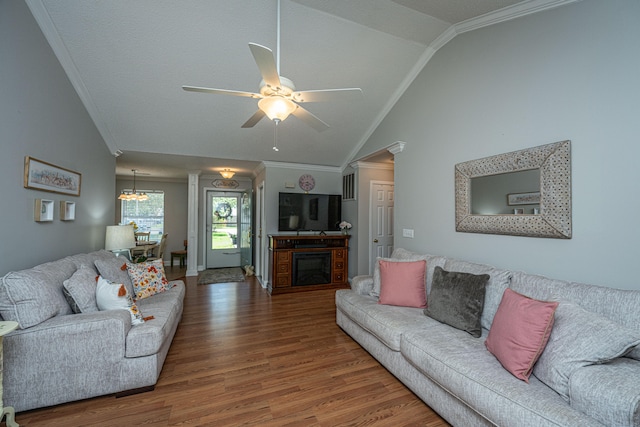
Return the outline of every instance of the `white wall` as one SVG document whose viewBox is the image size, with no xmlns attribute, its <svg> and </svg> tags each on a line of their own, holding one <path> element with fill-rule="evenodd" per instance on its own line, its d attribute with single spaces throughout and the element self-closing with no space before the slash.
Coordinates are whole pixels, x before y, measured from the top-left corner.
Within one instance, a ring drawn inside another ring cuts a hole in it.
<svg viewBox="0 0 640 427">
<path fill-rule="evenodd" d="M 437 52 L 355 158 L 360 158 L 398 140 L 407 141 L 404 151 L 395 156 L 396 213 L 395 220 L 396 247 L 451 256 L 563 279 L 628 289 L 640 289 L 640 280 L 634 267 L 638 259 L 640 197 L 638 193 L 640 174 L 637 162 L 640 157 L 640 85 L 637 80 L 640 75 L 640 24 L 640 4 L 637 0 L 585 1 L 459 35 Z M 459 233 L 454 230 L 454 165 L 460 162 L 558 141 L 572 139 L 573 239 L 565 240 Z M 415 239 L 399 238 L 401 228 L 415 228 Z"/>
<path fill-rule="evenodd" d="M 2 151 L 0 167 L 2 209 L 0 225 L 0 276 L 11 270 L 26 268 L 76 253 L 96 250 L 104 247 L 105 227 L 114 220 L 115 158 L 111 155 L 26 5 L 23 1 L 0 1 L 0 147 Z M 81 195 L 78 197 L 23 188 L 24 156 L 30 156 L 81 173 Z M 34 223 L 34 202 L 38 197 L 55 201 L 54 221 L 46 223 Z M 76 202 L 76 221 L 64 222 L 59 220 L 59 203 L 62 199 Z"/>
</svg>

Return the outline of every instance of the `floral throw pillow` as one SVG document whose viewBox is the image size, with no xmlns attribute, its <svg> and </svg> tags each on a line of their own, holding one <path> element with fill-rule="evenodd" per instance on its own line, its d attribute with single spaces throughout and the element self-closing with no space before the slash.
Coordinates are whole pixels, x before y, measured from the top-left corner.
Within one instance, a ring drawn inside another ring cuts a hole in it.
<svg viewBox="0 0 640 427">
<path fill-rule="evenodd" d="M 163 261 L 160 259 L 136 264 L 127 263 L 127 270 L 133 284 L 136 299 L 142 299 L 165 291 L 171 288 L 166 277 L 163 265 Z"/>
</svg>

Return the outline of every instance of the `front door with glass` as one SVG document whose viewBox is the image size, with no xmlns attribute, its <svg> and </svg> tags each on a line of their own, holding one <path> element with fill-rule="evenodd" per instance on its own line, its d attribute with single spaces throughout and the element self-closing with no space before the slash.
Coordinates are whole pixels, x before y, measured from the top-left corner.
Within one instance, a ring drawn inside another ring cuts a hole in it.
<svg viewBox="0 0 640 427">
<path fill-rule="evenodd" d="M 241 259 L 240 242 L 241 234 L 239 218 L 241 193 L 225 192 L 208 192 L 207 202 L 207 241 L 206 268 L 236 267 L 241 265 Z"/>
</svg>

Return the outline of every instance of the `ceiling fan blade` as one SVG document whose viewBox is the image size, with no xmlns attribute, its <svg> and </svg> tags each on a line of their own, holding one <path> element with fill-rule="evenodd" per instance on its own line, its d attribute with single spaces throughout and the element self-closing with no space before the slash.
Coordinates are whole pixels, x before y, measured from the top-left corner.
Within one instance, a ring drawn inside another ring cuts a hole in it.
<svg viewBox="0 0 640 427">
<path fill-rule="evenodd" d="M 261 110 L 257 110 L 255 114 L 244 123 L 241 127 L 244 128 L 251 128 L 255 126 L 265 115 L 265 113 Z"/>
<path fill-rule="evenodd" d="M 272 50 L 266 47 L 253 43 L 249 43 L 250 49 L 264 81 L 268 85 L 275 89 L 281 88 L 280 78 Z"/>
<path fill-rule="evenodd" d="M 297 105 L 297 108 L 291 113 L 295 116 L 319 132 L 321 132 L 329 128 L 330 126 L 301 106 Z"/>
<path fill-rule="evenodd" d="M 240 91 L 221 89 L 210 88 L 189 86 L 182 86 L 183 90 L 187 91 L 217 94 L 226 95 L 255 98 L 262 98 L 262 96 L 256 93 L 253 93 Z"/>
<path fill-rule="evenodd" d="M 303 103 L 308 102 L 322 102 L 338 100 L 350 100 L 361 99 L 363 95 L 361 88 L 342 88 L 340 89 L 312 90 L 295 92 L 291 95 L 294 101 Z"/>
</svg>

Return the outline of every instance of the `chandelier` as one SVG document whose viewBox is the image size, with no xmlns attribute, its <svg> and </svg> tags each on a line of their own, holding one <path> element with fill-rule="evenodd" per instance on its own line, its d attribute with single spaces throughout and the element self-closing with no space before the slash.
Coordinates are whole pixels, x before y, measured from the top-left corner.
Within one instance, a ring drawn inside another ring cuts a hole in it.
<svg viewBox="0 0 640 427">
<path fill-rule="evenodd" d="M 136 192 L 136 174 L 137 170 L 132 168 L 133 176 L 133 190 L 129 191 L 123 190 L 121 194 L 118 197 L 119 200 L 136 201 L 144 201 L 149 199 L 149 197 L 146 193 L 142 192 Z"/>
</svg>

